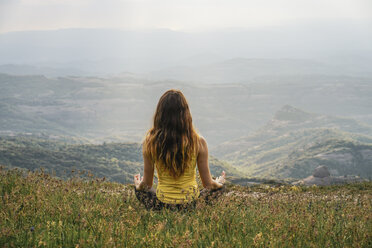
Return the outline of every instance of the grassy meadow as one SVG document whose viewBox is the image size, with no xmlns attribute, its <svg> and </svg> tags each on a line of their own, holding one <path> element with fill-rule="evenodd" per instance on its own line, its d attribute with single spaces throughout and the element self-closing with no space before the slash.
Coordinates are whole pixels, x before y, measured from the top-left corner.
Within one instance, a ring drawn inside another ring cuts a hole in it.
<svg viewBox="0 0 372 248">
<path fill-rule="evenodd" d="M 212 206 L 199 200 L 196 209 L 184 212 L 178 212 L 170 210 L 148 211 L 138 202 L 134 194 L 133 185 L 126 185 L 108 182 L 102 179 L 92 177 L 83 179 L 76 172 L 76 176 L 66 181 L 55 178 L 42 172 L 29 172 L 0 169 L 0 247 L 372 247 L 372 182 L 340 186 L 322 187 L 302 187 L 286 185 L 258 185 L 250 187 L 227 185 L 227 192 Z"/>
</svg>

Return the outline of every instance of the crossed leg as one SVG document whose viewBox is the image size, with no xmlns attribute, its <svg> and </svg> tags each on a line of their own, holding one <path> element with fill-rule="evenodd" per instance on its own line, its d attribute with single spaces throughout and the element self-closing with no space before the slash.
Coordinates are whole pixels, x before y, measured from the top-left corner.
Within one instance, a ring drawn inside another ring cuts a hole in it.
<svg viewBox="0 0 372 248">
<path fill-rule="evenodd" d="M 196 203 L 196 201 L 195 201 L 190 204 L 167 204 L 162 202 L 158 199 L 156 195 L 156 191 L 152 188 L 150 190 L 144 191 L 139 191 L 135 188 L 134 187 L 136 197 L 145 207 L 148 210 L 152 209 L 155 210 L 160 210 L 165 207 L 167 208 L 174 209 L 178 209 L 178 210 L 187 208 L 191 207 L 195 207 Z M 220 197 L 226 191 L 226 187 L 224 185 L 222 188 L 215 190 L 202 189 L 200 192 L 199 199 L 201 199 L 207 203 L 208 205 L 212 205 L 214 201 Z"/>
</svg>

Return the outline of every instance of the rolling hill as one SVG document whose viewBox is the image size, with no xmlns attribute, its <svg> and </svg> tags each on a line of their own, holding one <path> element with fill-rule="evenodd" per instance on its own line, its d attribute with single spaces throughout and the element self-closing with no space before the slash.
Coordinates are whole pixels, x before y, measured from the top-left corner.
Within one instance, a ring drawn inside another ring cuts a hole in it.
<svg viewBox="0 0 372 248">
<path fill-rule="evenodd" d="M 372 138 L 368 135 L 372 133 L 372 129 L 368 125 L 362 124 L 352 119 L 328 116 L 306 112 L 288 105 L 286 105 L 276 113 L 274 117 L 266 126 L 249 136 L 223 143 L 212 150 L 211 154 L 215 154 L 219 158 L 228 161 L 234 166 L 247 172 L 249 176 L 271 178 L 303 178 L 311 174 L 318 165 L 326 165 L 333 175 L 341 176 L 346 175 L 359 175 L 365 178 L 372 178 Z"/>
</svg>

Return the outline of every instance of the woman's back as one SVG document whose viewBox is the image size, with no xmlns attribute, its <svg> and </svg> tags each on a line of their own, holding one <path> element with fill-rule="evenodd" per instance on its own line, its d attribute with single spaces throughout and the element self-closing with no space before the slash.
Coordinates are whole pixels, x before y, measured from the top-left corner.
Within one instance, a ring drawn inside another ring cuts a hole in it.
<svg viewBox="0 0 372 248">
<path fill-rule="evenodd" d="M 164 167 L 160 161 L 155 162 L 155 167 L 157 171 L 158 177 L 158 185 L 156 190 L 156 194 L 159 200 L 165 203 L 173 204 L 177 204 L 189 202 L 194 200 L 198 198 L 200 193 L 198 187 L 196 179 L 196 164 L 197 160 L 196 155 L 192 157 L 189 165 L 181 176 L 175 179 Z"/>
</svg>

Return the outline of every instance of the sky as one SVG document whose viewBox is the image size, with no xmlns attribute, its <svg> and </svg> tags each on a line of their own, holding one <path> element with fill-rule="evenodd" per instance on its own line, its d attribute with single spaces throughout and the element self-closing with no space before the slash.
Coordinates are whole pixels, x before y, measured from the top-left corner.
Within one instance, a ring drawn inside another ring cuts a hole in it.
<svg viewBox="0 0 372 248">
<path fill-rule="evenodd" d="M 318 22 L 340 20 L 348 20 L 372 26 L 372 0 L 366 0 L 228 0 L 104 0 L 0 0 L 0 33 L 29 30 L 41 30 L 75 28 L 107 28 L 130 29 L 143 29 L 162 28 L 180 31 L 198 31 L 237 27 L 242 28 L 261 28 L 267 26 L 285 25 L 300 22 Z"/>
</svg>

